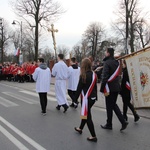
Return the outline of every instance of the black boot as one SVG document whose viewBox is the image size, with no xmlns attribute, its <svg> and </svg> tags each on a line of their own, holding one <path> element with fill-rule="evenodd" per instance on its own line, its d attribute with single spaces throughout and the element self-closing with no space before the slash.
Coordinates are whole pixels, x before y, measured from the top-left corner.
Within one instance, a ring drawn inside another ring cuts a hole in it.
<svg viewBox="0 0 150 150">
<path fill-rule="evenodd" d="M 60 107 L 62 106 L 58 105 L 56 107 L 57 110 L 60 110 Z"/>
<path fill-rule="evenodd" d="M 134 114 L 134 122 L 135 122 L 139 121 L 140 117 L 137 113 L 135 116 Z"/>
<path fill-rule="evenodd" d="M 74 107 L 74 103 L 72 101 L 72 105 L 71 103 L 70 107 Z"/>
<path fill-rule="evenodd" d="M 129 123 L 125 121 L 122 125 L 122 128 L 119 130 L 121 131 L 126 129 Z"/>
<path fill-rule="evenodd" d="M 127 115 L 123 115 L 123 116 L 126 122 L 127 120 L 128 122 L 128 118 Z"/>
<path fill-rule="evenodd" d="M 76 109 L 78 106 L 78 101 L 76 104 L 74 101 L 74 108 Z"/>
<path fill-rule="evenodd" d="M 67 104 L 63 104 L 65 105 L 62 105 L 64 109 L 64 114 L 66 112 L 69 107 Z"/>
</svg>

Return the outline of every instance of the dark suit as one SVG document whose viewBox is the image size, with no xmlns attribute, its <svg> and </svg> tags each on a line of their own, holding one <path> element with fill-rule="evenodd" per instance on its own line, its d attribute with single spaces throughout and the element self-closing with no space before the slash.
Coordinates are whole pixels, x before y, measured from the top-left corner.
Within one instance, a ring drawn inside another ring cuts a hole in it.
<svg viewBox="0 0 150 150">
<path fill-rule="evenodd" d="M 108 85 L 110 90 L 110 94 L 109 95 L 105 97 L 106 103 L 107 117 L 107 121 L 106 125 L 112 127 L 112 121 L 113 111 L 114 111 L 118 118 L 121 123 L 121 124 L 125 124 L 125 121 L 123 115 L 122 115 L 120 110 L 117 104 L 116 103 L 118 94 L 120 91 L 119 77 L 116 77 L 113 81 L 108 83 Z M 102 75 L 102 82 L 100 90 L 102 92 L 104 92 L 104 89 L 107 82 L 110 77 L 116 70 L 119 64 L 119 62 L 118 61 L 113 58 L 115 57 L 106 57 L 104 60 L 104 65 Z"/>
</svg>

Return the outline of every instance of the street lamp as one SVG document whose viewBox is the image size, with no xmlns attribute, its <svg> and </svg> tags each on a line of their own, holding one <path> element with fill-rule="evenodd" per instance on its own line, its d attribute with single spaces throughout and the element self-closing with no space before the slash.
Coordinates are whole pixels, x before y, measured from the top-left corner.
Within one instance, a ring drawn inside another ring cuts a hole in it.
<svg viewBox="0 0 150 150">
<path fill-rule="evenodd" d="M 20 22 L 16 20 L 13 20 L 12 24 L 15 25 L 16 25 L 16 21 L 20 26 L 20 52 L 22 49 L 22 21 Z"/>
<path fill-rule="evenodd" d="M 20 50 L 22 47 L 22 21 L 20 22 L 16 20 L 13 20 L 12 24 L 15 25 L 16 25 L 16 21 L 20 26 L 20 31 L 21 35 L 20 42 Z"/>
</svg>

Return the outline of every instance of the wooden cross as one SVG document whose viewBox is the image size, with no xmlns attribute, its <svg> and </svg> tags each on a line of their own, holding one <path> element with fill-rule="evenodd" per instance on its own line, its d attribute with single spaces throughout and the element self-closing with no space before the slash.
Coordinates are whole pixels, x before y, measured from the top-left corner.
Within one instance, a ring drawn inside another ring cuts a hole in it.
<svg viewBox="0 0 150 150">
<path fill-rule="evenodd" d="M 57 60 L 56 46 L 55 33 L 55 32 L 59 32 L 58 31 L 57 29 L 54 29 L 54 24 L 51 24 L 51 28 L 48 28 L 48 32 L 51 32 L 52 34 L 53 42 L 55 53 L 55 60 Z"/>
</svg>

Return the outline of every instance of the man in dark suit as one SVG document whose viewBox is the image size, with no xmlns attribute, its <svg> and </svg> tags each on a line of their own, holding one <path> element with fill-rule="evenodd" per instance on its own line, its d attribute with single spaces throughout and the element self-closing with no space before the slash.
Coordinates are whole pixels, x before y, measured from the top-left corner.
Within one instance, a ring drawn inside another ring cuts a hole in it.
<svg viewBox="0 0 150 150">
<path fill-rule="evenodd" d="M 119 63 L 114 57 L 114 49 L 112 48 L 107 48 L 106 53 L 105 51 L 105 56 L 106 56 L 103 61 L 104 61 L 104 65 L 102 73 L 102 78 L 100 92 L 104 93 L 106 102 L 107 120 L 106 125 L 102 125 L 100 126 L 104 129 L 108 129 L 112 130 L 112 121 L 113 111 L 114 111 L 122 125 L 120 131 L 126 129 L 128 122 L 126 122 L 117 104 L 116 104 L 118 93 L 119 95 L 120 89 L 119 78 L 119 74 L 120 70 Z"/>
</svg>

